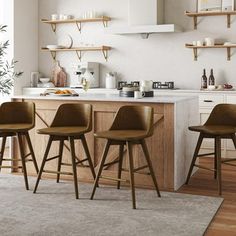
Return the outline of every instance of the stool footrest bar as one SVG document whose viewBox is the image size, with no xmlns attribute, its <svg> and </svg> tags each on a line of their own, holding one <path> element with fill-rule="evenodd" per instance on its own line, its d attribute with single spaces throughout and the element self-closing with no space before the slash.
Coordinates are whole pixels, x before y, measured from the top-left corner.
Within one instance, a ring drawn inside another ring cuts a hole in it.
<svg viewBox="0 0 236 236">
<path fill-rule="evenodd" d="M 236 161 L 236 158 L 232 158 L 232 159 L 223 160 L 222 163 L 228 163 L 226 162 Z"/>
<path fill-rule="evenodd" d="M 9 158 L 5 158 L 1 160 L 4 161 L 23 161 L 20 159 L 13 159 Z"/>
<path fill-rule="evenodd" d="M 133 172 L 136 172 L 143 169 L 148 168 L 148 165 L 147 165 L 140 167 L 133 170 Z"/>
<path fill-rule="evenodd" d="M 110 177 L 108 176 L 101 176 L 98 178 L 106 179 L 114 181 L 127 182 L 129 182 L 129 180 L 122 179 Z"/>
<path fill-rule="evenodd" d="M 29 156 L 31 156 L 31 153 L 28 154 L 23 157 L 26 158 Z"/>
<path fill-rule="evenodd" d="M 82 160 L 80 160 L 76 162 L 76 166 L 77 165 L 84 162 L 88 160 L 88 158 Z"/>
<path fill-rule="evenodd" d="M 116 164 L 117 163 L 119 163 L 119 160 L 115 160 L 115 161 L 110 162 L 103 165 L 103 167 L 104 167 Z"/>
<path fill-rule="evenodd" d="M 194 166 L 199 168 L 202 169 L 208 170 L 211 171 L 216 172 L 216 170 L 214 169 L 209 168 L 199 165 L 195 164 Z"/>
<path fill-rule="evenodd" d="M 211 155 L 215 155 L 215 152 L 211 153 L 209 153 L 201 154 L 197 155 L 197 157 L 202 157 Z"/>
<path fill-rule="evenodd" d="M 236 166 L 236 164 L 233 164 L 231 163 L 226 162 L 224 163 L 223 164 L 231 166 Z"/>
<path fill-rule="evenodd" d="M 52 157 L 47 159 L 46 161 L 50 161 L 60 157 L 59 155 Z"/>
<path fill-rule="evenodd" d="M 4 168 L 7 169 L 5 168 L 18 169 L 22 169 L 22 166 L 0 166 L 0 168 Z"/>
<path fill-rule="evenodd" d="M 43 170 L 44 173 L 59 174 L 66 175 L 73 175 L 73 173 L 67 172 L 53 171 L 47 170 Z"/>
</svg>

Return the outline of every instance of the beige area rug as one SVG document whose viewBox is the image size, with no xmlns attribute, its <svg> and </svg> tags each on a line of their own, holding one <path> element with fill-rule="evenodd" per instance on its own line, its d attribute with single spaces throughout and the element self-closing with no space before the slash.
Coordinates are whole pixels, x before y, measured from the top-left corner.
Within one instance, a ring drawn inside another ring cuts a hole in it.
<svg viewBox="0 0 236 236">
<path fill-rule="evenodd" d="M 70 236 L 74 235 L 89 236 L 110 236 L 114 235 L 125 236 L 136 236 L 140 235 L 151 236 L 198 236 L 203 235 L 212 219 L 223 201 L 223 198 L 217 198 L 174 193 L 162 192 L 162 198 L 157 198 L 155 191 L 137 189 L 136 193 L 138 210 L 131 210 L 131 197 L 130 190 L 126 188 L 118 190 L 113 187 L 101 186 L 97 190 L 94 201 L 89 199 L 93 185 L 80 183 L 79 187 L 80 195 L 80 199 L 76 200 L 74 196 L 73 182 L 65 182 L 56 184 L 54 180 L 41 180 L 37 194 L 32 193 L 36 178 L 30 178 L 31 191 L 24 190 L 24 181 L 22 176 L 16 176 L 4 174 L 0 174 L 0 236 Z"/>
</svg>

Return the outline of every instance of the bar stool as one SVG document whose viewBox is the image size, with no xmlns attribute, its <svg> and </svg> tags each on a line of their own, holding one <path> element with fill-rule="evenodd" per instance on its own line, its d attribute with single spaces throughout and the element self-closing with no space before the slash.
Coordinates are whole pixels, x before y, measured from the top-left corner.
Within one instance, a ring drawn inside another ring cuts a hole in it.
<svg viewBox="0 0 236 236">
<path fill-rule="evenodd" d="M 55 117 L 50 127 L 38 130 L 38 134 L 49 135 L 49 140 L 46 149 L 38 176 L 34 191 L 36 193 L 39 182 L 41 178 L 43 172 L 48 173 L 57 174 L 57 182 L 59 182 L 60 174 L 67 175 L 73 175 L 76 199 L 79 199 L 78 186 L 77 173 L 76 166 L 86 161 L 88 161 L 90 169 L 92 173 L 94 180 L 95 178 L 95 173 L 92 161 L 86 141 L 85 134 L 92 130 L 92 106 L 89 104 L 62 104 L 58 109 L 56 113 Z M 65 140 L 68 140 L 70 144 L 70 148 L 72 164 L 71 163 L 73 173 L 67 172 L 61 172 L 61 165 L 69 165 L 71 164 L 62 163 L 63 148 Z M 75 151 L 74 140 L 81 140 L 87 158 L 81 160 L 76 156 Z M 58 156 L 48 158 L 49 153 L 51 145 L 53 141 L 60 141 L 59 152 Z M 46 162 L 56 159 L 58 157 L 58 164 L 57 171 L 49 171 L 44 169 Z"/>
<path fill-rule="evenodd" d="M 221 139 L 232 139 L 232 140 L 236 149 L 236 138 L 235 134 L 236 130 L 236 105 L 230 104 L 220 104 L 215 106 L 205 124 L 201 126 L 195 126 L 189 127 L 189 130 L 194 131 L 200 133 L 191 164 L 190 167 L 186 182 L 188 185 L 194 166 L 204 169 L 209 170 L 214 172 L 214 178 L 217 178 L 219 195 L 223 194 L 222 193 L 221 166 L 221 163 L 236 166 L 235 164 L 228 163 L 236 160 L 236 159 L 227 159 L 223 161 L 221 159 Z M 214 153 L 199 154 L 200 147 L 204 138 L 213 138 L 215 143 L 214 148 Z M 196 159 L 199 157 L 207 156 L 209 155 L 214 155 L 214 168 L 212 169 L 196 164 Z"/>
<path fill-rule="evenodd" d="M 130 183 L 132 195 L 132 203 L 133 209 L 136 209 L 135 190 L 134 173 L 146 168 L 149 168 L 150 173 L 159 198 L 161 196 L 159 190 L 157 182 L 145 140 L 145 138 L 149 137 L 153 135 L 153 120 L 154 115 L 153 108 L 148 106 L 124 106 L 119 109 L 109 130 L 96 133 L 95 136 L 97 138 L 103 138 L 107 140 L 103 155 L 100 161 L 99 167 L 94 184 L 93 191 L 92 190 L 91 201 L 94 197 L 94 195 L 100 178 L 105 179 L 109 179 L 114 181 L 118 181 L 117 188 L 120 189 L 120 182 L 125 180 L 121 179 L 123 156 L 124 144 L 127 147 L 129 164 Z M 109 163 L 105 163 L 108 152 L 111 145 L 119 145 L 118 178 L 113 178 L 106 176 L 101 175 L 103 167 L 114 164 L 114 162 Z M 147 163 L 147 165 L 138 168 L 134 168 L 133 159 L 132 146 L 135 144 L 140 144 L 143 150 Z"/>
<path fill-rule="evenodd" d="M 26 190 L 29 190 L 29 187 L 27 175 L 26 162 L 33 161 L 34 166 L 37 173 L 38 173 L 38 168 L 35 156 L 30 138 L 28 131 L 35 127 L 35 104 L 31 102 L 4 102 L 0 107 L 0 137 L 2 137 L 2 142 L 0 156 L 0 168 L 10 168 L 12 169 L 20 167 L 18 165 L 14 166 L 14 165 L 9 166 L 5 165 L 1 165 L 3 161 L 22 162 L 22 169 L 24 176 Z M 9 158 L 11 159 L 4 158 L 4 154 L 7 137 L 11 137 L 13 136 L 17 136 L 19 145 L 20 155 L 21 159 Z M 28 145 L 29 151 L 28 155 L 25 153 L 24 142 L 24 137 Z M 30 155 L 32 159 L 27 159 Z"/>
</svg>

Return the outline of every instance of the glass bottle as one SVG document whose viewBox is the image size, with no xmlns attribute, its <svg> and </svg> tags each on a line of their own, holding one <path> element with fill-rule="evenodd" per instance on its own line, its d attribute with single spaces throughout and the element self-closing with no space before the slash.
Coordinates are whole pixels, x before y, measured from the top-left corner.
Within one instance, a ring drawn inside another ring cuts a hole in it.
<svg viewBox="0 0 236 236">
<path fill-rule="evenodd" d="M 215 84 L 215 79 L 213 73 L 213 69 L 211 69 L 211 72 L 209 78 L 209 85 L 214 86 Z"/>
<path fill-rule="evenodd" d="M 207 89 L 207 80 L 206 71 L 204 68 L 203 73 L 201 80 L 201 89 Z"/>
</svg>

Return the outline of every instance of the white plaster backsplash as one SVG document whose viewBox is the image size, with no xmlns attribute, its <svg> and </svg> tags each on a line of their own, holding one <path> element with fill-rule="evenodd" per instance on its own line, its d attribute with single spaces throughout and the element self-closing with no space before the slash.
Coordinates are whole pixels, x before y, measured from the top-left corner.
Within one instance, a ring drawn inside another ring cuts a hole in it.
<svg viewBox="0 0 236 236">
<path fill-rule="evenodd" d="M 101 53 L 97 52 L 87 52 L 83 54 L 82 61 L 96 61 L 101 63 L 101 87 L 105 87 L 105 74 L 109 71 L 116 71 L 123 80 L 138 80 L 149 79 L 157 81 L 175 81 L 176 87 L 190 89 L 198 89 L 200 86 L 200 81 L 203 68 L 206 68 L 208 75 L 211 68 L 215 70 L 215 77 L 218 84 L 226 82 L 236 85 L 235 78 L 235 69 L 236 55 L 232 56 L 231 61 L 227 61 L 226 50 L 222 49 L 199 50 L 199 57 L 197 62 L 193 61 L 193 51 L 185 48 L 185 43 L 190 43 L 194 40 L 202 39 L 209 37 L 224 39 L 235 43 L 234 32 L 236 22 L 233 17 L 233 21 L 230 29 L 226 29 L 226 17 L 211 17 L 199 19 L 198 30 L 193 30 L 193 20 L 183 14 L 185 10 L 195 11 L 196 1 L 182 0 L 165 0 L 165 22 L 178 24 L 184 28 L 184 33 L 162 34 L 153 34 L 146 40 L 141 39 L 140 35 L 133 35 L 125 36 L 104 34 L 102 23 L 90 23 L 82 25 L 82 33 L 80 34 L 75 25 L 59 25 L 57 31 L 56 35 L 52 32 L 50 26 L 45 24 L 39 23 L 39 47 L 49 44 L 56 43 L 58 38 L 66 34 L 72 35 L 75 47 L 82 42 L 97 45 L 106 45 L 114 48 L 109 53 L 108 62 L 105 61 Z M 128 25 L 128 0 L 57 0 L 39 0 L 39 18 L 48 18 L 54 13 L 71 14 L 79 18 L 85 11 L 94 10 L 109 16 L 114 19 L 109 23 L 109 27 L 115 26 Z M 66 53 L 59 53 L 58 58 L 69 75 L 73 72 L 72 65 L 79 61 L 74 51 Z M 46 76 L 50 76 L 53 62 L 49 53 L 43 52 L 39 52 L 39 70 Z"/>
</svg>

